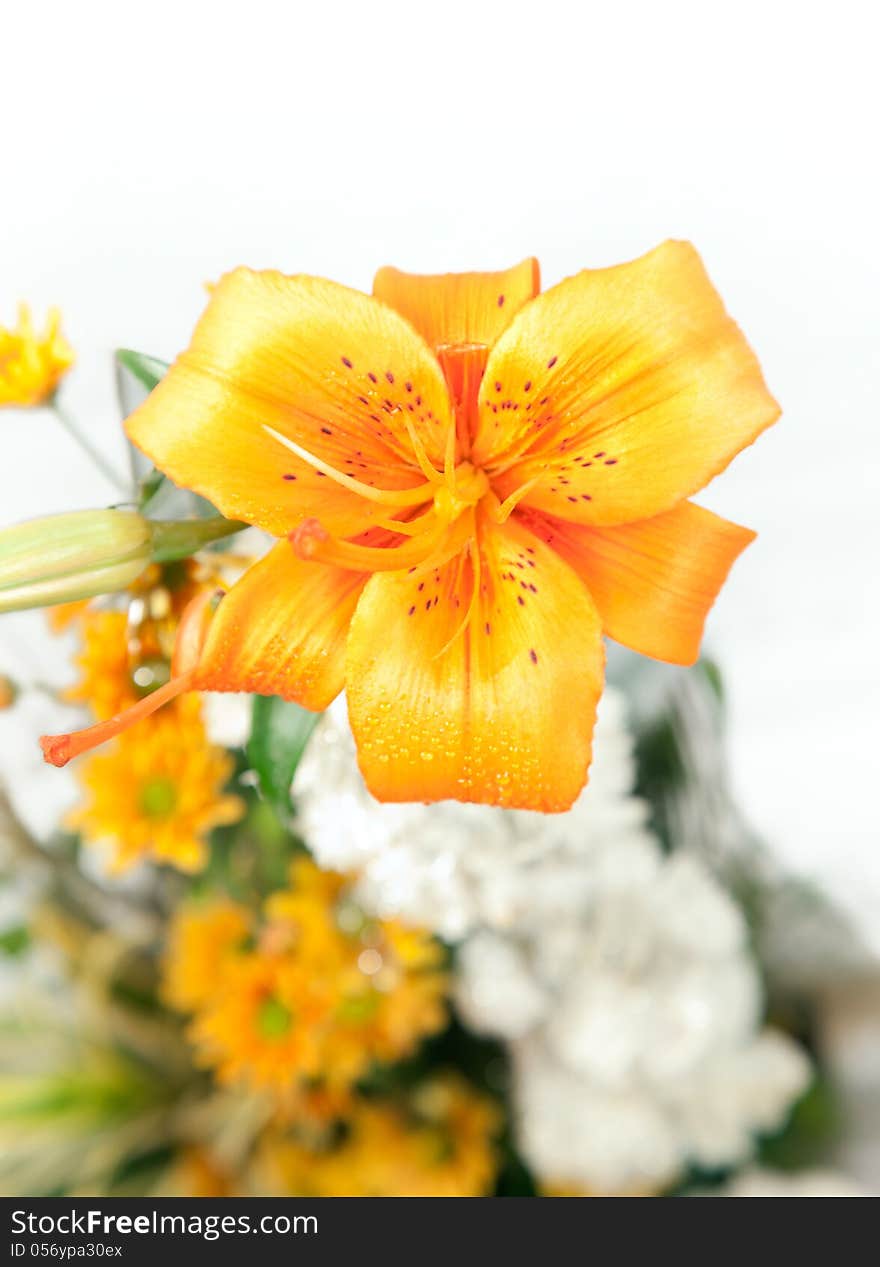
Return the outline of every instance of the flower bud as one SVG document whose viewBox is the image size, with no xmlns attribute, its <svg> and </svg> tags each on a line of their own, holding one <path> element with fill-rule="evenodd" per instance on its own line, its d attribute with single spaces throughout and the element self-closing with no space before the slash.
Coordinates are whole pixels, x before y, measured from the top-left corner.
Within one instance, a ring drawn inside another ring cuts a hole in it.
<svg viewBox="0 0 880 1267">
<path fill-rule="evenodd" d="M 0 531 L 0 612 L 45 606 L 78 600 L 123 589 L 136 579 L 152 559 L 152 530 L 149 522 L 136 512 L 112 510 L 86 510 L 39 518 Z"/>
<path fill-rule="evenodd" d="M 133 511 L 107 509 L 72 512 L 32 520 L 0 531 L 0 612 L 55 605 L 119 591 L 131 585 L 151 561 L 165 563 L 189 557 L 220 539 L 241 530 L 247 525 L 218 516 L 205 519 L 174 521 L 152 521 Z"/>
</svg>

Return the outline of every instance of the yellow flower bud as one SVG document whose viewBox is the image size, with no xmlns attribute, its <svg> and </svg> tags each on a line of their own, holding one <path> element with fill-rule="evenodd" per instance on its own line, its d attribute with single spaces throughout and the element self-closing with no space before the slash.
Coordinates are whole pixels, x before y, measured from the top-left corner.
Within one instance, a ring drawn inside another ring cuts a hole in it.
<svg viewBox="0 0 880 1267">
<path fill-rule="evenodd" d="M 152 558 L 152 530 L 149 522 L 136 512 L 109 510 L 87 510 L 39 518 L 0 531 L 0 612 L 64 603 L 124 589 L 138 577 Z"/>
</svg>

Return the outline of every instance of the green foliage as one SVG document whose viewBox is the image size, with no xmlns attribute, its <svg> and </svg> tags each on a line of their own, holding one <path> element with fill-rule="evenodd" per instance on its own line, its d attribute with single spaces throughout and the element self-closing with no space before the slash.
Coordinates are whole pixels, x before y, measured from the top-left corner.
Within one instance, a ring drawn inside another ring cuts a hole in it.
<svg viewBox="0 0 880 1267">
<path fill-rule="evenodd" d="M 762 1140 L 759 1152 L 759 1163 L 778 1170 L 796 1171 L 825 1163 L 841 1129 L 840 1105 L 833 1086 L 826 1077 L 819 1075 L 795 1105 L 784 1127 L 777 1133 Z"/>
<path fill-rule="evenodd" d="M 616 655 L 610 665 L 611 680 L 627 694 L 637 773 L 634 792 L 650 806 L 650 825 L 666 851 L 672 851 L 683 843 L 678 837 L 684 804 L 702 804 L 709 795 L 716 802 L 721 790 L 714 781 L 708 786 L 706 773 L 701 769 L 695 748 L 695 736 L 711 736 L 714 745 L 722 744 L 724 713 L 724 684 L 717 663 L 705 658 L 687 669 L 653 664 L 626 653 Z"/>
<path fill-rule="evenodd" d="M 136 407 L 136 393 L 132 393 L 131 385 L 122 372 L 127 371 L 134 379 L 136 383 L 148 393 L 161 381 L 169 367 L 168 363 L 156 358 L 134 350 L 121 348 L 116 350 L 115 355 L 117 370 L 117 388 L 122 411 L 125 416 Z"/>
<path fill-rule="evenodd" d="M 637 731 L 634 750 L 637 768 L 636 795 L 645 799 L 651 807 L 650 825 L 666 849 L 673 848 L 667 813 L 667 801 L 682 790 L 685 783 L 686 773 L 674 718 L 663 715 Z"/>
<path fill-rule="evenodd" d="M 252 784 L 253 774 L 248 755 L 242 750 L 237 755 L 236 770 L 227 790 L 243 799 L 246 807 L 245 815 L 239 822 L 216 829 L 212 834 L 209 861 L 206 869 L 189 883 L 193 893 L 221 892 L 248 905 L 256 906 L 270 893 L 287 885 L 291 860 L 305 849 L 302 842 L 289 828 L 289 812 L 282 813 Z"/>
<path fill-rule="evenodd" d="M 31 941 L 29 930 L 23 924 L 9 928 L 0 933 L 0 954 L 12 958 L 21 955 L 29 948 Z"/>
<path fill-rule="evenodd" d="M 278 812 L 286 816 L 290 809 L 290 790 L 293 777 L 320 715 L 309 711 L 292 702 L 285 701 L 276 696 L 255 696 L 253 701 L 251 737 L 247 749 L 249 759 L 258 778 L 260 790 Z"/>
</svg>

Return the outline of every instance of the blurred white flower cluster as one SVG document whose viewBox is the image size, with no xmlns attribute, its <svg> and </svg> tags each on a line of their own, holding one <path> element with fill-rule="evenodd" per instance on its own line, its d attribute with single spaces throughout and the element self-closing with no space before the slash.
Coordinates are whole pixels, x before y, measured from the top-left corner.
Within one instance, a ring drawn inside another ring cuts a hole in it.
<svg viewBox="0 0 880 1267">
<path fill-rule="evenodd" d="M 551 816 L 448 803 L 433 806 L 377 804 L 362 785 L 343 705 L 339 701 L 319 723 L 294 783 L 301 828 L 322 867 L 360 872 L 362 898 L 378 915 L 396 915 L 428 926 L 459 946 L 456 958 L 458 1010 L 469 1027 L 509 1043 L 520 1149 L 547 1187 L 603 1193 L 660 1191 L 693 1163 L 708 1168 L 729 1166 L 748 1157 L 755 1134 L 778 1127 L 810 1076 L 801 1050 L 781 1034 L 760 1030 L 763 995 L 740 910 L 694 856 L 664 855 L 646 825 L 646 806 L 632 795 L 634 765 L 621 696 L 608 690 L 600 706 L 590 784 L 569 813 Z"/>
<path fill-rule="evenodd" d="M 791 1173 L 756 1168 L 745 1171 L 733 1179 L 722 1189 L 693 1195 L 703 1195 L 733 1197 L 854 1197 L 873 1195 L 843 1174 L 829 1170 L 809 1170 Z"/>
<path fill-rule="evenodd" d="M 555 815 L 501 810 L 449 801 L 436 805 L 377 803 L 367 791 L 357 769 L 355 748 L 341 697 L 320 721 L 297 772 L 293 788 L 303 834 L 321 867 L 361 873 L 363 899 L 380 914 L 405 918 L 431 928 L 452 942 L 480 928 L 522 928 L 524 920 L 544 925 L 548 911 L 577 911 L 592 890 L 627 883 L 634 866 L 649 865 L 654 848 L 643 804 L 630 795 L 633 779 L 631 743 L 624 725 L 622 698 L 609 690 L 601 702 L 589 785 L 569 814 Z"/>
</svg>

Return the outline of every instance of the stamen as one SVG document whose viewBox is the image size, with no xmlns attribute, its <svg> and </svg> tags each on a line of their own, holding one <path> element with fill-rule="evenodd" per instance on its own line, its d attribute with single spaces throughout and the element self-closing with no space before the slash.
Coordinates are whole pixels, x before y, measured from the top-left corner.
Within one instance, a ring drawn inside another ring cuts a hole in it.
<svg viewBox="0 0 880 1267">
<path fill-rule="evenodd" d="M 443 483 L 443 475 L 434 468 L 429 459 L 427 453 L 410 417 L 405 414 L 403 418 L 418 463 L 422 471 L 431 483 Z"/>
<path fill-rule="evenodd" d="M 462 519 L 467 523 L 468 516 L 462 516 L 458 522 L 450 527 L 441 523 L 435 530 L 427 529 L 416 538 L 404 544 L 388 547 L 373 547 L 333 538 L 317 519 L 306 519 L 289 537 L 295 552 L 302 559 L 331 564 L 348 570 L 364 572 L 397 571 L 419 566 L 429 559 L 437 566 L 456 553 L 463 543 Z"/>
<path fill-rule="evenodd" d="M 540 480 L 540 474 L 527 481 L 512 493 L 507 496 L 504 501 L 499 503 L 496 498 L 494 504 L 489 502 L 489 511 L 493 520 L 499 524 L 505 523 L 516 506 Z"/>
<path fill-rule="evenodd" d="M 472 514 L 465 514 L 456 523 L 454 532 L 431 554 L 420 564 L 408 569 L 409 579 L 413 580 L 428 575 L 444 565 L 465 547 L 468 538 L 474 531 Z"/>
<path fill-rule="evenodd" d="M 457 436 L 456 425 L 453 420 L 449 425 L 446 441 L 443 476 L 446 486 L 454 498 L 456 494 L 455 461 Z"/>
<path fill-rule="evenodd" d="M 425 522 L 434 519 L 434 511 L 431 509 L 412 520 L 406 521 L 394 519 L 377 518 L 370 521 L 371 527 L 381 528 L 404 536 L 413 537 L 425 532 L 430 525 Z"/>
<path fill-rule="evenodd" d="M 412 488 L 397 490 L 377 489 L 337 470 L 318 457 L 266 424 L 262 424 L 264 430 L 286 448 L 315 469 L 357 495 L 382 504 L 400 507 L 420 505 L 431 498 L 429 482 Z"/>
<path fill-rule="evenodd" d="M 452 635 L 443 646 L 431 659 L 437 659 L 447 652 L 468 627 L 475 613 L 481 586 L 481 552 L 476 535 L 468 545 L 468 554 L 472 564 L 472 590 L 465 615 Z"/>
</svg>

